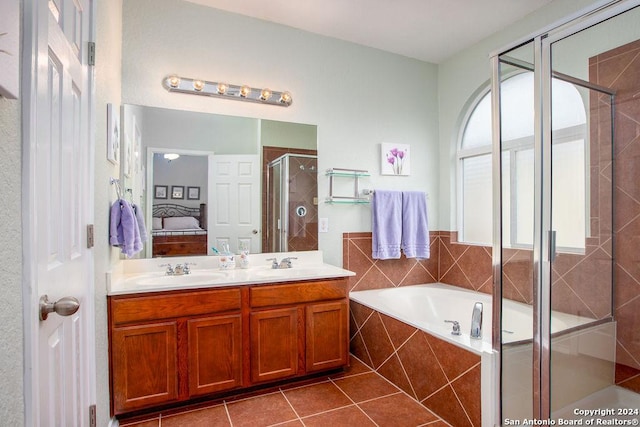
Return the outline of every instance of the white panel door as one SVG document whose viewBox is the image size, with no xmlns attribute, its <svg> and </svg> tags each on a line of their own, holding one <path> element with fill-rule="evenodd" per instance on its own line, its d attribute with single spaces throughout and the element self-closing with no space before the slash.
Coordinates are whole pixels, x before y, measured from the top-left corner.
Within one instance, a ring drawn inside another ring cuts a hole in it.
<svg viewBox="0 0 640 427">
<path fill-rule="evenodd" d="M 233 253 L 237 253 L 243 248 L 248 248 L 253 253 L 261 252 L 260 223 L 261 206 L 260 201 L 260 180 L 259 155 L 214 155 L 210 173 L 210 181 L 209 210 L 210 214 L 209 229 L 209 254 L 213 253 L 210 247 L 214 246 L 220 251 L 226 242 Z"/>
<path fill-rule="evenodd" d="M 87 246 L 87 225 L 93 222 L 91 120 L 90 110 L 92 79 L 87 61 L 88 42 L 94 19 L 91 0 L 35 0 L 25 3 L 25 37 L 33 48 L 32 63 L 24 64 L 31 70 L 24 84 L 28 84 L 26 106 L 25 154 L 29 158 L 24 170 L 26 206 L 24 216 L 25 250 L 27 254 L 25 283 L 30 297 L 25 303 L 25 329 L 28 333 L 25 355 L 26 377 L 26 425 L 75 427 L 89 425 L 89 406 L 95 399 L 93 326 L 95 313 L 93 299 L 93 253 Z M 53 312 L 44 320 L 39 319 L 39 302 L 45 294 L 52 303 L 64 297 L 74 297 L 79 303 L 79 309 L 74 314 Z"/>
</svg>

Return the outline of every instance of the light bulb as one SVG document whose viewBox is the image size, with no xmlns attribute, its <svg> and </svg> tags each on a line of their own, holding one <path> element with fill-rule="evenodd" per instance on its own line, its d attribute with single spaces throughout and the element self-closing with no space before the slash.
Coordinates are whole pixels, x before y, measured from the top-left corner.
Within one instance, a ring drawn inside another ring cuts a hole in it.
<svg viewBox="0 0 640 427">
<path fill-rule="evenodd" d="M 169 77 L 168 80 L 170 87 L 174 88 L 178 87 L 180 83 L 180 79 L 179 77 L 174 75 Z"/>
<path fill-rule="evenodd" d="M 282 93 L 280 97 L 279 102 L 288 106 L 291 105 L 292 101 L 292 97 L 290 93 L 286 91 Z"/>
<path fill-rule="evenodd" d="M 228 89 L 228 85 L 225 83 L 218 83 L 217 86 L 217 93 L 221 95 L 225 94 L 226 93 Z"/>
<path fill-rule="evenodd" d="M 244 98 L 248 97 L 251 93 L 251 91 L 252 91 L 250 87 L 246 85 L 243 85 L 240 90 L 240 96 Z"/>
<path fill-rule="evenodd" d="M 260 98 L 261 100 L 266 101 L 271 98 L 272 94 L 272 92 L 269 88 L 265 88 L 261 90 Z"/>
<path fill-rule="evenodd" d="M 196 91 L 202 91 L 205 85 L 205 83 L 201 80 L 194 80 L 193 82 L 193 86 Z"/>
<path fill-rule="evenodd" d="M 166 153 L 165 155 L 164 153 L 164 158 L 169 161 L 174 160 L 180 157 L 180 155 L 176 153 Z"/>
</svg>

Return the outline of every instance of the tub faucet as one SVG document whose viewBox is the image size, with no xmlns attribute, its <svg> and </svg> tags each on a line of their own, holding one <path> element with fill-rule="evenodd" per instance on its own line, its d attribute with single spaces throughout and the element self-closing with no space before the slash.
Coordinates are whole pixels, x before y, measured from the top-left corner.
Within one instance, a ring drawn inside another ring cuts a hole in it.
<svg viewBox="0 0 640 427">
<path fill-rule="evenodd" d="M 470 337 L 474 339 L 482 339 L 482 320 L 483 304 L 480 302 L 476 302 L 474 306 L 472 316 Z"/>
<path fill-rule="evenodd" d="M 444 320 L 444 322 L 448 323 L 452 323 L 452 329 L 451 334 L 454 335 L 458 336 L 461 335 L 459 322 L 458 321 L 448 320 Z"/>
</svg>

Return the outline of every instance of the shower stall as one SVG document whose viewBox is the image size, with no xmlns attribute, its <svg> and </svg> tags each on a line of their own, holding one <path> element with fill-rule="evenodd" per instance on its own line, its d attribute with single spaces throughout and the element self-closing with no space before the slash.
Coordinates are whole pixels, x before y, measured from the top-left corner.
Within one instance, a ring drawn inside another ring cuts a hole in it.
<svg viewBox="0 0 640 427">
<path fill-rule="evenodd" d="M 531 39 L 524 40 L 492 56 L 494 212 L 494 347 L 500 359 L 500 404 L 498 420 L 508 425 L 510 420 L 582 419 L 581 410 L 595 409 L 640 408 L 640 286 L 640 94 L 640 9 L 637 2 L 614 1 L 595 11 Z M 530 314 L 530 339 L 513 340 L 515 320 L 501 310 L 503 300 L 517 300 Z M 640 419 L 638 413 L 614 413 L 609 419 Z M 607 418 L 602 414 L 586 418 Z"/>
<path fill-rule="evenodd" d="M 317 167 L 317 155 L 311 155 L 287 153 L 270 162 L 267 166 L 267 195 L 266 218 L 267 229 L 265 251 L 270 252 L 301 251 L 318 250 Z"/>
</svg>

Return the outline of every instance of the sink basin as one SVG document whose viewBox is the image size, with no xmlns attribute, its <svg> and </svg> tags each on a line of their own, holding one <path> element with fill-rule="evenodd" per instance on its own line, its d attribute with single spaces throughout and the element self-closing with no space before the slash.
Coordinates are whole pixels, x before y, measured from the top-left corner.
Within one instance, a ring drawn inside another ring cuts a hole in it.
<svg viewBox="0 0 640 427">
<path fill-rule="evenodd" d="M 128 283 L 141 286 L 163 286 L 186 285 L 201 285 L 212 284 L 218 281 L 226 279 L 228 277 L 227 273 L 212 271 L 196 271 L 186 275 L 178 275 L 172 276 L 161 273 L 153 273 L 138 275 L 127 280 Z"/>
</svg>

